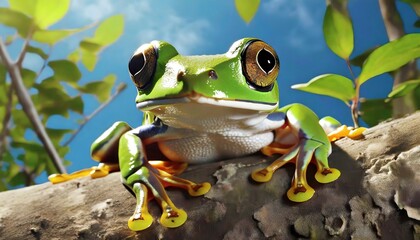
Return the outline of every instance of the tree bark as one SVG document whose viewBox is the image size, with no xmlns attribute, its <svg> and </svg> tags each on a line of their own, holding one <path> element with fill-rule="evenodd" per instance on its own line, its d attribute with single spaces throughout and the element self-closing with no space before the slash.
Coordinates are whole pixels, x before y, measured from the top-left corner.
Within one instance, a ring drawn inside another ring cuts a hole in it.
<svg viewBox="0 0 420 240">
<path fill-rule="evenodd" d="M 247 157 L 220 162 L 191 166 L 182 176 L 197 182 L 208 181 L 213 184 L 212 190 L 203 197 L 191 197 L 177 189 L 168 191 L 170 196 L 177 206 L 183 208 L 190 215 L 184 226 L 174 229 L 163 228 L 157 221 L 161 213 L 154 200 L 149 203 L 151 215 L 155 217 L 155 221 L 149 229 L 138 233 L 130 231 L 127 226 L 127 221 L 134 209 L 136 199 L 121 185 L 119 172 L 100 179 L 83 178 L 56 185 L 46 183 L 35 186 L 0 193 L 0 239 L 263 239 L 291 239 L 300 238 L 323 239 L 420 239 L 420 112 L 410 116 L 381 124 L 366 131 L 364 139 L 359 140 L 343 139 L 335 142 L 330 159 L 330 165 L 341 170 L 342 176 L 336 181 L 329 184 L 317 184 L 314 179 L 315 167 L 310 167 L 307 174 L 309 183 L 317 191 L 312 199 L 303 203 L 292 203 L 284 196 L 290 185 L 294 170 L 291 165 L 277 171 L 270 182 L 262 184 L 254 183 L 249 177 L 252 171 L 266 165 L 274 159 L 257 154 Z"/>
</svg>

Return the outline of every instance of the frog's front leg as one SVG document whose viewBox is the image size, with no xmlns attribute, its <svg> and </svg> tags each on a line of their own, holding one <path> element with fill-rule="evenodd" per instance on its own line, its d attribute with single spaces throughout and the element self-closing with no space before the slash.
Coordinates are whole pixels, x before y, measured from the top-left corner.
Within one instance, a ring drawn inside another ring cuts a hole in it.
<svg viewBox="0 0 420 240">
<path fill-rule="evenodd" d="M 296 168 L 291 187 L 287 193 L 289 199 L 296 202 L 301 202 L 309 200 L 315 192 L 313 188 L 308 185 L 306 178 L 306 171 L 309 164 L 312 160 L 316 164 L 317 170 L 315 177 L 318 182 L 325 183 L 331 182 L 337 179 L 340 175 L 339 170 L 329 167 L 328 162 L 328 157 L 331 152 L 331 145 L 324 131 L 318 123 L 318 117 L 309 109 L 303 105 L 299 104 L 292 104 L 278 110 L 285 113 L 286 122 L 284 126 L 275 131 L 276 137 L 273 143 L 261 150 L 265 155 L 284 154 L 266 168 L 256 171 L 252 174 L 252 178 L 256 181 L 261 182 L 265 182 L 270 180 L 274 171 L 289 162 L 293 162 Z"/>
<path fill-rule="evenodd" d="M 151 193 L 161 206 L 163 214 L 160 219 L 160 223 L 164 226 L 172 228 L 180 226 L 186 221 L 187 217 L 185 211 L 176 207 L 166 193 L 165 187 L 172 186 L 185 189 L 193 196 L 197 196 L 205 194 L 210 188 L 210 183 L 197 184 L 187 180 L 174 176 L 163 170 L 158 169 L 148 162 L 148 160 L 145 149 L 145 145 L 141 137 L 142 134 L 135 129 L 124 134 L 120 139 L 118 152 L 119 158 L 120 169 L 124 185 L 131 189 L 136 197 L 136 207 L 134 213 L 128 222 L 129 228 L 134 231 L 139 231 L 147 228 L 152 224 L 153 219 L 148 212 L 147 205 L 148 193 Z"/>
</svg>

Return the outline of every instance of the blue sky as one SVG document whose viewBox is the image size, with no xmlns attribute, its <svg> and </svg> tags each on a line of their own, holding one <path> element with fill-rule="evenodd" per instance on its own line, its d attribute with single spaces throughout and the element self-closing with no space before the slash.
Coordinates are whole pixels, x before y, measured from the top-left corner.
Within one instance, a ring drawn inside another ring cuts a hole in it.
<svg viewBox="0 0 420 240">
<path fill-rule="evenodd" d="M 90 159 L 89 150 L 92 141 L 115 121 L 122 120 L 133 126 L 140 125 L 142 114 L 135 108 L 134 99 L 137 93 L 127 73 L 127 63 L 133 52 L 140 44 L 156 39 L 165 40 L 175 46 L 181 54 L 189 55 L 204 54 L 214 54 L 226 52 L 233 42 L 244 37 L 257 37 L 275 47 L 281 62 L 280 74 L 278 79 L 280 91 L 280 106 L 296 102 L 305 104 L 312 109 L 320 116 L 330 115 L 351 126 L 350 110 L 340 101 L 291 89 L 290 85 L 306 82 L 318 75 L 326 73 L 336 73 L 351 77 L 344 62 L 327 48 L 323 38 L 322 24 L 326 1 L 300 0 L 263 0 L 255 17 L 251 23 L 247 24 L 242 21 L 236 12 L 233 0 L 202 1 L 182 0 L 173 1 L 153 0 L 122 0 L 118 1 L 106 0 L 78 0 L 72 2 L 70 13 L 53 28 L 66 28 L 79 27 L 115 14 L 124 14 L 126 23 L 124 34 L 116 43 L 103 52 L 94 73 L 83 70 L 83 81 L 98 80 L 110 73 L 114 73 L 118 76 L 117 83 L 124 82 L 128 84 L 128 88 L 108 107 L 88 123 L 84 129 L 71 144 L 71 152 L 65 157 L 73 163 L 67 170 L 73 171 L 97 164 Z M 355 49 L 352 56 L 356 56 L 367 49 L 388 42 L 377 1 L 353 0 L 348 3 L 355 30 Z M 369 98 L 383 98 L 391 90 L 392 82 L 390 77 L 385 75 L 371 80 L 362 86 L 361 96 Z M 78 43 L 79 35 L 60 43 L 54 50 L 52 59 L 65 57 Z M 399 9 L 404 18 L 407 32 L 420 32 L 412 26 L 417 17 L 409 6 L 398 2 Z M 58 127 L 75 127 L 74 122 L 57 117 L 48 124 Z M 86 110 L 87 115 L 96 108 L 98 103 L 87 97 Z M 29 55 L 24 64 L 35 67 L 41 63 L 34 57 Z M 1 0 L 1 5 L 5 5 L 7 1 Z M 1 37 L 3 34 L 4 29 L 0 29 Z M 356 75 L 360 69 L 355 68 Z"/>
</svg>

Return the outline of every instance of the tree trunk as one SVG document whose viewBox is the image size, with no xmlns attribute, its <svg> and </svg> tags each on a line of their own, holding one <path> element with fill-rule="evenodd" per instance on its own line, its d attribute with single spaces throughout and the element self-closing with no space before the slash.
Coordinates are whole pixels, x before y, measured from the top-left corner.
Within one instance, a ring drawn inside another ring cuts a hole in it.
<svg viewBox="0 0 420 240">
<path fill-rule="evenodd" d="M 312 166 L 308 171 L 308 182 L 317 191 L 311 200 L 299 204 L 291 202 L 284 196 L 290 185 L 294 170 L 291 165 L 276 172 L 270 182 L 263 184 L 258 184 L 252 181 L 249 176 L 252 170 L 265 166 L 273 159 L 257 154 L 252 156 L 215 163 L 192 166 L 181 176 L 198 182 L 207 181 L 212 182 L 213 188 L 203 197 L 190 197 L 185 193 L 178 190 L 170 190 L 169 195 L 178 207 L 184 208 L 190 217 L 183 226 L 175 229 L 168 229 L 158 224 L 160 210 L 154 200 L 149 203 L 151 215 L 155 217 L 155 221 L 149 229 L 138 233 L 130 231 L 127 226 L 127 221 L 134 209 L 136 199 L 121 185 L 119 172 L 100 179 L 83 178 L 56 185 L 46 183 L 35 186 L 0 193 L 0 239 L 263 239 L 286 239 L 301 238 L 324 239 L 420 239 L 420 112 L 413 115 L 382 124 L 366 131 L 365 138 L 360 140 L 343 139 L 335 142 L 330 159 L 330 165 L 341 170 L 342 176 L 336 181 L 329 184 L 317 184 L 313 177 L 316 169 Z"/>
</svg>

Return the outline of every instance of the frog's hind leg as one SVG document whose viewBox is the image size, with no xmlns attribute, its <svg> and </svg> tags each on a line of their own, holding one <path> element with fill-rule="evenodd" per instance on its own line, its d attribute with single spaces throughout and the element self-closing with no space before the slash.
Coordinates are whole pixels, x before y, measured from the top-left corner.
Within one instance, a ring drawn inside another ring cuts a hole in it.
<svg viewBox="0 0 420 240">
<path fill-rule="evenodd" d="M 315 175 L 315 178 L 318 182 L 323 183 L 329 183 L 334 181 L 339 178 L 341 174 L 339 170 L 334 168 L 330 168 L 328 164 L 328 162 L 329 150 L 322 146 L 315 150 L 315 154 L 312 160 L 316 164 L 317 168 L 317 171 Z"/>
</svg>

